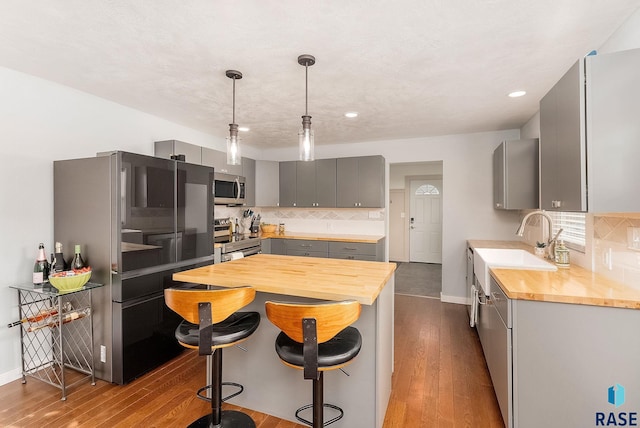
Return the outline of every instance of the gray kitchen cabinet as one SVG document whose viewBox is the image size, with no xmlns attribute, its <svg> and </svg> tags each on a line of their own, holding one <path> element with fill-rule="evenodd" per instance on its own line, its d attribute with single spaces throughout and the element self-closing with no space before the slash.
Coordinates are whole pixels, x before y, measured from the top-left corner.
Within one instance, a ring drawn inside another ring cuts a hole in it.
<svg viewBox="0 0 640 428">
<path fill-rule="evenodd" d="M 285 162 L 280 162 L 279 167 L 279 206 L 284 207 L 296 207 L 296 181 L 297 161 L 287 161 Z"/>
<path fill-rule="evenodd" d="M 286 255 L 297 256 L 313 257 L 328 258 L 328 241 L 307 240 L 291 239 L 286 239 L 284 242 L 285 251 Z"/>
<path fill-rule="evenodd" d="M 256 189 L 256 206 L 261 207 L 275 207 L 279 205 L 279 162 L 275 161 L 267 161 L 255 160 L 256 175 L 255 179 Z"/>
<path fill-rule="evenodd" d="M 537 209 L 539 205 L 538 178 L 539 163 L 538 148 L 538 139 L 528 139 L 524 140 L 503 141 L 493 152 L 493 180 L 494 208 L 519 210 L 524 209 Z"/>
<path fill-rule="evenodd" d="M 226 152 L 202 147 L 202 164 L 206 166 L 212 166 L 216 172 L 242 176 L 243 174 L 243 165 L 228 165 Z"/>
<path fill-rule="evenodd" d="M 296 161 L 296 203 L 298 207 L 336 207 L 336 159 L 322 159 L 309 162 Z"/>
<path fill-rule="evenodd" d="M 384 238 L 375 243 L 345 242 L 331 241 L 329 242 L 328 253 L 329 258 L 358 260 L 373 261 L 384 261 Z"/>
<path fill-rule="evenodd" d="M 628 391 L 640 391 L 640 367 L 637 363 L 640 353 L 640 341 L 629 339 L 637 336 L 637 326 L 640 322 L 640 310 L 622 308 L 514 299 L 508 299 L 493 277 L 491 277 L 491 295 L 481 309 L 478 331 L 498 402 L 507 427 L 530 428 L 558 426 L 597 426 L 596 419 L 600 417 L 607 421 L 611 412 L 619 419 L 619 413 L 640 407 L 640 398 L 627 395 L 626 406 L 618 411 L 607 402 L 608 388 L 620 383 Z M 566 400 L 573 393 L 579 394 L 579 399 Z"/>
<path fill-rule="evenodd" d="M 154 144 L 154 156 L 169 159 L 176 155 L 185 155 L 185 162 L 201 165 L 202 158 L 200 146 L 176 140 L 165 140 L 163 141 L 156 141 Z"/>
<path fill-rule="evenodd" d="M 268 247 L 268 251 L 264 251 L 269 254 L 282 255 L 286 255 L 285 243 L 285 239 L 281 239 L 272 238 L 265 240 L 269 242 Z"/>
<path fill-rule="evenodd" d="M 541 208 L 549 210 L 601 212 L 640 212 L 640 199 L 636 197 L 640 190 L 640 168 L 636 167 L 635 160 L 640 158 L 640 123 L 637 118 L 637 113 L 640 109 L 640 75 L 636 72 L 640 67 L 640 48 L 607 54 L 590 56 L 577 61 L 540 102 L 540 182 Z"/>
<path fill-rule="evenodd" d="M 245 178 L 245 206 L 252 207 L 256 207 L 256 161 L 252 159 L 243 157 L 242 160 L 242 174 Z"/>
<path fill-rule="evenodd" d="M 336 206 L 344 208 L 362 207 L 365 208 L 377 208 L 384 207 L 385 193 L 385 159 L 381 156 L 362 156 L 364 157 L 340 158 L 337 159 L 337 179 Z"/>
</svg>

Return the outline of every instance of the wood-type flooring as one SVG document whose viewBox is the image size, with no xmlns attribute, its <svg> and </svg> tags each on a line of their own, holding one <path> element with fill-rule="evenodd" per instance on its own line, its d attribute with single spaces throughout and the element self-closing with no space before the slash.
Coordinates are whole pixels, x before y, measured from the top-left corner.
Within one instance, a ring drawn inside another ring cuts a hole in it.
<svg viewBox="0 0 640 428">
<path fill-rule="evenodd" d="M 468 326 L 466 306 L 443 303 L 434 299 L 395 295 L 395 370 L 392 382 L 392 392 L 383 428 L 470 427 L 504 427 L 476 332 Z M 195 397 L 195 391 L 203 384 L 206 360 L 193 351 L 186 351 L 177 358 L 127 385 L 119 386 L 100 381 L 94 386 L 85 381 L 68 389 L 66 401 L 61 401 L 59 389 L 30 378 L 25 385 L 17 380 L 0 387 L 0 427 L 17 427 L 184 427 L 201 415 L 206 414 L 209 404 Z M 302 425 L 245 409 L 255 421 L 258 428 L 302 428 Z M 344 427 L 338 422 L 330 426 L 337 428 L 371 428 L 367 427 Z M 292 370 L 292 376 L 302 374 Z M 225 408 L 236 408 L 226 404 Z"/>
</svg>

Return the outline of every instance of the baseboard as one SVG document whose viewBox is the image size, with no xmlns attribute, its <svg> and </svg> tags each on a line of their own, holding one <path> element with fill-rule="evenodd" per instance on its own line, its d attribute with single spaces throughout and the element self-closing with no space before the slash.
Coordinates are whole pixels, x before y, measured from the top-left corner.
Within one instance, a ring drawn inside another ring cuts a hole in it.
<svg viewBox="0 0 640 428">
<path fill-rule="evenodd" d="M 7 384 L 21 378 L 22 377 L 21 370 L 19 367 L 8 372 L 2 373 L 0 373 L 0 386 L 3 385 Z"/>
<path fill-rule="evenodd" d="M 445 295 L 441 293 L 440 300 L 445 303 L 452 303 L 457 304 L 470 305 L 470 301 L 468 297 L 464 297 L 454 296 Z"/>
</svg>

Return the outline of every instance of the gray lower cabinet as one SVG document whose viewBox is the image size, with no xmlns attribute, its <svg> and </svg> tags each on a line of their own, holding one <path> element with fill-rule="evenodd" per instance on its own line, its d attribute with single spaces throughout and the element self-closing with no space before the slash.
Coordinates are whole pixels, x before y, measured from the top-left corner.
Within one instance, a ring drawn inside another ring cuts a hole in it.
<svg viewBox="0 0 640 428">
<path fill-rule="evenodd" d="M 637 425 L 640 396 L 631 392 L 640 391 L 640 341 L 634 339 L 637 335 L 637 327 L 640 323 L 640 310 L 610 307 L 525 300 L 508 299 L 492 277 L 490 302 L 482 306 L 478 330 L 496 394 L 507 427 L 523 428 L 609 426 L 628 424 L 632 412 Z M 619 384 L 627 391 L 625 403 L 618 408 L 608 402 L 610 387 L 619 390 Z"/>
<path fill-rule="evenodd" d="M 379 240 L 377 243 L 359 243 L 313 240 L 287 239 L 272 238 L 262 241 L 262 248 L 263 252 L 272 254 L 343 259 L 374 261 L 384 261 L 384 239 Z"/>
<path fill-rule="evenodd" d="M 381 156 L 362 156 L 364 157 L 340 158 L 337 159 L 336 206 L 343 208 L 351 208 L 355 207 L 370 208 L 375 208 L 384 207 L 385 195 L 385 159 Z"/>
<path fill-rule="evenodd" d="M 382 239 L 375 244 L 369 243 L 337 242 L 329 242 L 329 258 L 360 260 L 373 261 L 383 261 L 384 259 L 383 253 L 384 249 L 384 239 Z"/>
<path fill-rule="evenodd" d="M 328 258 L 328 241 L 307 240 L 287 239 L 284 242 L 285 251 L 286 255 L 297 256 L 313 257 Z"/>
</svg>

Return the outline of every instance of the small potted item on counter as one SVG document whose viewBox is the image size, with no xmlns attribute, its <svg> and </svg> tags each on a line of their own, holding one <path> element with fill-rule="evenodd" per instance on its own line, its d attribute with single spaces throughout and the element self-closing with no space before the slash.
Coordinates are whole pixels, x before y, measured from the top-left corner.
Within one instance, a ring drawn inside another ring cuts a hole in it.
<svg viewBox="0 0 640 428">
<path fill-rule="evenodd" d="M 537 241 L 536 244 L 535 251 L 535 255 L 540 257 L 544 257 L 545 255 L 546 243 Z"/>
</svg>

